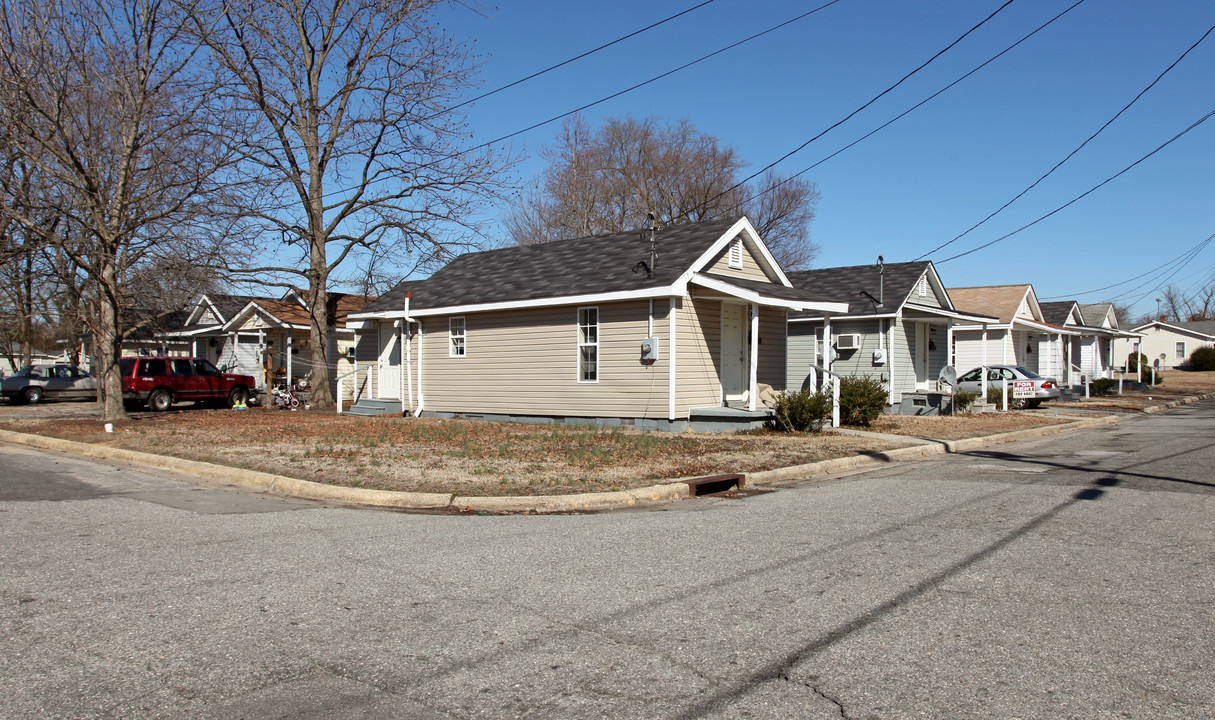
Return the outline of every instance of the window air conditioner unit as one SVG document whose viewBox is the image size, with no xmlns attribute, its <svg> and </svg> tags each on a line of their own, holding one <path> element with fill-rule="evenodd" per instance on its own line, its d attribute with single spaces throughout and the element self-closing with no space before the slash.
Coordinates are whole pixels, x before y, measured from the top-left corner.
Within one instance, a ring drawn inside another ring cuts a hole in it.
<svg viewBox="0 0 1215 720">
<path fill-rule="evenodd" d="M 839 350 L 855 350 L 860 348 L 860 338 L 858 334 L 841 334 L 835 336 L 835 347 Z"/>
</svg>

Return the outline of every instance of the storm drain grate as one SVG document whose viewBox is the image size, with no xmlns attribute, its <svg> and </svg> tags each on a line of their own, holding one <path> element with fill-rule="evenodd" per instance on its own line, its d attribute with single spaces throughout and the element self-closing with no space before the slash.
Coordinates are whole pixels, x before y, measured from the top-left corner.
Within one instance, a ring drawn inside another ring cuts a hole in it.
<svg viewBox="0 0 1215 720">
<path fill-rule="evenodd" d="M 713 495 L 740 490 L 744 482 L 744 476 L 740 474 L 723 474 L 689 479 L 679 481 L 689 485 L 691 496 L 696 497 L 708 495 Z"/>
</svg>

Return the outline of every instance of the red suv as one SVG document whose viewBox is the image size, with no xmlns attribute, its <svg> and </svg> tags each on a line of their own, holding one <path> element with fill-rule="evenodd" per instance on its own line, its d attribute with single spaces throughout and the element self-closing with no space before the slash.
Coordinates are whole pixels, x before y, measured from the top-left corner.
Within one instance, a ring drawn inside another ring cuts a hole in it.
<svg viewBox="0 0 1215 720">
<path fill-rule="evenodd" d="M 206 359 L 183 357 L 126 357 L 120 359 L 119 366 L 121 371 L 124 402 L 135 404 L 145 403 L 153 411 L 166 411 L 177 401 L 225 401 L 230 406 L 248 401 L 256 382 L 252 376 L 222 373 Z"/>
</svg>

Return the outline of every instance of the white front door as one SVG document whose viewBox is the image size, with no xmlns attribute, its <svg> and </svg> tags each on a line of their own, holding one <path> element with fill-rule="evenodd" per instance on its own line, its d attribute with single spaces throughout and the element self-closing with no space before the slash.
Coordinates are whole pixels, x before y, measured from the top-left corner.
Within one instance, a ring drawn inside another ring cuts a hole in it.
<svg viewBox="0 0 1215 720">
<path fill-rule="evenodd" d="M 739 403 L 747 399 L 748 379 L 747 334 L 746 311 L 745 306 L 729 303 L 722 303 L 721 341 L 721 381 L 725 403 Z"/>
<path fill-rule="evenodd" d="M 379 327 L 379 345 L 380 351 L 378 365 L 376 371 L 378 387 L 376 397 L 384 399 L 400 399 L 401 395 L 400 388 L 401 352 L 399 337 L 399 328 L 395 322 L 380 322 Z"/>
</svg>

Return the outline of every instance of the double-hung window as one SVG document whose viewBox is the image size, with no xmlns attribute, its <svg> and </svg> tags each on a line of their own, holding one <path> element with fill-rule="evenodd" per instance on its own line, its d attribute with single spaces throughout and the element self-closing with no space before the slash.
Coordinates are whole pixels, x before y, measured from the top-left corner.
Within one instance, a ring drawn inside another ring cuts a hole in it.
<svg viewBox="0 0 1215 720">
<path fill-rule="evenodd" d="M 449 319 L 449 357 L 463 357 L 466 353 L 466 325 L 464 317 L 453 317 Z"/>
<path fill-rule="evenodd" d="M 598 308 L 578 308 L 578 357 L 579 368 L 578 382 L 598 382 L 598 345 L 599 329 Z"/>
<path fill-rule="evenodd" d="M 1186 353 L 1185 342 L 1177 342 L 1176 345 L 1175 355 L 1176 359 L 1186 359 Z"/>
</svg>

